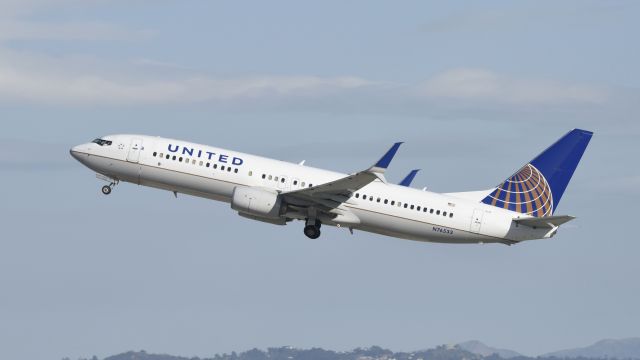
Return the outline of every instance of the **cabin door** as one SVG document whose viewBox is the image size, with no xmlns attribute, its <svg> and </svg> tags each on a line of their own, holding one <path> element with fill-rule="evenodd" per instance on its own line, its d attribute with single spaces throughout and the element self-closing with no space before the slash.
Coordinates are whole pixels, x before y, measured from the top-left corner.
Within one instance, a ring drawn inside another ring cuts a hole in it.
<svg viewBox="0 0 640 360">
<path fill-rule="evenodd" d="M 470 228 L 470 231 L 475 233 L 479 233 L 481 227 L 483 215 L 483 210 L 481 209 L 475 209 L 472 216 Z"/>
<path fill-rule="evenodd" d="M 142 140 L 140 139 L 132 139 L 127 157 L 127 161 L 137 163 L 139 160 L 140 156 L 140 152 L 142 148 Z"/>
</svg>

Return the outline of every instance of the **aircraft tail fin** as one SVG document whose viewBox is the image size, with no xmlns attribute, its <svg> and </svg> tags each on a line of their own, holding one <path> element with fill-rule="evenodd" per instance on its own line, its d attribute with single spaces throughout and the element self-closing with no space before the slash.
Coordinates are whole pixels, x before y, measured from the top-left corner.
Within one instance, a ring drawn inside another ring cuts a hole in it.
<svg viewBox="0 0 640 360">
<path fill-rule="evenodd" d="M 574 129 L 565 135 L 518 171 L 499 185 L 486 197 L 482 201 L 483 203 L 537 217 L 551 216 L 557 207 L 564 192 L 593 134 L 589 131 L 578 129 Z"/>
</svg>

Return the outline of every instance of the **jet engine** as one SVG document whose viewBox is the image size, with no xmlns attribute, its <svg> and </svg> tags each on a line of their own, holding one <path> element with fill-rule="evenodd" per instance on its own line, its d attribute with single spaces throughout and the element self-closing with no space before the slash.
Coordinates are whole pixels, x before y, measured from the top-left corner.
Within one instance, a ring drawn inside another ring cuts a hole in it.
<svg viewBox="0 0 640 360">
<path fill-rule="evenodd" d="M 249 187 L 235 187 L 232 195 L 231 204 L 231 208 L 237 211 L 241 214 L 246 214 L 269 219 L 280 219 L 280 215 L 282 208 L 282 203 L 281 199 L 276 191 L 265 189 Z"/>
</svg>

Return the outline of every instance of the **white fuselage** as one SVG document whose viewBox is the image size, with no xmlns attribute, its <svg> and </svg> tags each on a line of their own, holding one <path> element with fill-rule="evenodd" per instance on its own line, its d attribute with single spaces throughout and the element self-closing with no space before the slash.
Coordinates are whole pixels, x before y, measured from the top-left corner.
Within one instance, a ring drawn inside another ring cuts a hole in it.
<svg viewBox="0 0 640 360">
<path fill-rule="evenodd" d="M 108 146 L 90 143 L 77 146 L 71 149 L 72 156 L 86 166 L 98 173 L 112 179 L 230 203 L 235 187 L 256 187 L 281 192 L 286 192 L 322 184 L 342 178 L 348 175 L 339 173 L 184 141 L 140 135 L 115 135 L 102 138 L 113 142 Z M 349 200 L 343 204 L 359 221 L 351 223 L 343 223 L 329 219 L 322 219 L 322 224 L 338 226 L 412 240 L 449 243 L 510 243 L 553 236 L 548 230 L 515 225 L 512 219 L 522 214 L 483 204 L 474 196 L 435 193 L 386 183 L 377 180 L 356 191 Z M 282 215 L 288 219 L 305 219 L 294 211 Z"/>
</svg>

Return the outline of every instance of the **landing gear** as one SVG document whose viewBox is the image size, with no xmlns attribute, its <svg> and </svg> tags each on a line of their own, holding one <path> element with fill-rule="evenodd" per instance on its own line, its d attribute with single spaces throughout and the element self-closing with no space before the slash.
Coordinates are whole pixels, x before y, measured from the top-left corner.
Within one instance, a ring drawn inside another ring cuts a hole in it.
<svg viewBox="0 0 640 360">
<path fill-rule="evenodd" d="M 104 195 L 108 195 L 110 194 L 112 190 L 112 186 L 110 185 L 106 185 L 102 187 L 102 192 Z"/>
<path fill-rule="evenodd" d="M 306 225 L 304 229 L 304 233 L 308 238 L 312 239 L 316 239 L 320 237 L 321 233 L 320 229 L 321 225 L 320 221 L 317 220 L 313 221 L 308 219 L 306 223 Z"/>
<path fill-rule="evenodd" d="M 114 180 L 108 185 L 106 185 L 101 188 L 102 193 L 105 195 L 109 195 L 112 191 L 114 187 L 118 184 L 118 180 Z"/>
</svg>

